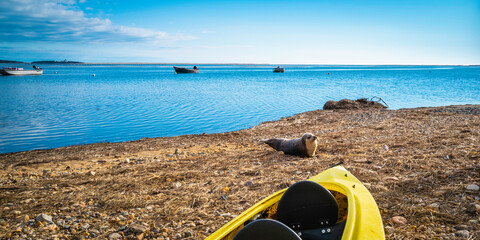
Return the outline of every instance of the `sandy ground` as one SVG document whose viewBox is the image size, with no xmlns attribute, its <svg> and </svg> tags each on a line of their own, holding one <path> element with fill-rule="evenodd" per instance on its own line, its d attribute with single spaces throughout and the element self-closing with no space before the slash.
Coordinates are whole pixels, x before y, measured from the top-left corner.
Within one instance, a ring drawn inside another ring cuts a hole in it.
<svg viewBox="0 0 480 240">
<path fill-rule="evenodd" d="M 298 181 L 312 177 L 335 163 L 343 161 L 344 167 L 361 180 L 374 196 L 382 215 L 387 239 L 480 239 L 480 190 L 480 105 L 392 110 L 321 110 L 303 113 L 236 132 L 147 139 L 121 143 L 103 143 L 0 155 L 0 238 L 25 239 L 77 239 L 90 238 L 113 239 L 203 239 L 259 200 Z M 260 143 L 261 139 L 276 137 L 296 138 L 309 131 L 319 137 L 317 155 L 311 158 L 288 156 Z"/>
</svg>

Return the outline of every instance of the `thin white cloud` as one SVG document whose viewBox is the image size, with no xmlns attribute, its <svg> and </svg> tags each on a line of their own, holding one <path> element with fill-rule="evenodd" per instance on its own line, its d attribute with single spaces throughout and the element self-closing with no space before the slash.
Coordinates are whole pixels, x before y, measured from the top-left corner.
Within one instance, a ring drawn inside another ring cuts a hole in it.
<svg viewBox="0 0 480 240">
<path fill-rule="evenodd" d="M 0 37 L 0 41 L 41 41 L 84 42 L 128 42 L 135 41 L 157 43 L 169 43 L 182 40 L 190 40 L 195 39 L 195 37 L 183 35 L 172 35 L 165 32 L 157 31 L 149 29 L 116 25 L 108 19 L 86 17 L 83 11 L 75 5 L 78 2 L 71 0 L 4 0 L 0 6 Z"/>
<path fill-rule="evenodd" d="M 210 45 L 206 45 L 202 47 L 208 49 L 228 49 L 226 48 L 235 49 L 235 48 L 240 49 L 251 48 L 254 46 L 248 45 L 222 45 L 214 46 Z"/>
</svg>

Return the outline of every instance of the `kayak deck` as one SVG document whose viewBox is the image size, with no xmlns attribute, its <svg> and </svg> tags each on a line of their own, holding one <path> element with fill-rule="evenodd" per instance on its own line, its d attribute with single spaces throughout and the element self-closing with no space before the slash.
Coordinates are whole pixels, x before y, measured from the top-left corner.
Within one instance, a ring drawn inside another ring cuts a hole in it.
<svg viewBox="0 0 480 240">
<path fill-rule="evenodd" d="M 345 226 L 343 230 L 342 240 L 353 239 L 385 239 L 382 220 L 376 203 L 372 196 L 362 183 L 342 166 L 337 166 L 326 170 L 308 180 L 318 183 L 332 193 L 338 205 L 338 216 L 337 223 L 345 220 Z M 210 240 L 229 240 L 234 238 L 235 236 L 245 225 L 254 220 L 264 218 L 278 220 L 277 209 L 280 199 L 288 189 L 283 189 L 262 200 L 239 215 L 205 239 Z"/>
</svg>

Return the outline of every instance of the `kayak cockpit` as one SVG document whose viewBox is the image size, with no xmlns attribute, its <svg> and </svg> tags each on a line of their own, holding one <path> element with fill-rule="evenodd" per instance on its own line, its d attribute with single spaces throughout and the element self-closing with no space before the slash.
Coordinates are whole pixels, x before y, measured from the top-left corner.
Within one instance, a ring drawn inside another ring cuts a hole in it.
<svg viewBox="0 0 480 240">
<path fill-rule="evenodd" d="M 357 239 L 385 239 L 382 221 L 378 207 L 371 194 L 359 180 L 341 166 L 334 166 L 307 180 L 316 184 L 303 184 L 299 187 L 294 184 L 287 189 L 283 189 L 260 201 L 242 213 L 209 236 L 205 240 L 239 240 L 235 237 L 241 232 L 250 229 L 260 229 L 253 234 L 261 234 L 260 239 L 270 239 L 270 227 L 277 230 L 285 226 L 287 231 L 295 233 L 302 240 L 319 239 L 340 239 L 344 240 Z M 285 216 L 294 213 L 300 216 L 288 217 L 285 221 Z M 333 211 L 324 209 L 336 209 L 336 218 Z M 276 238 L 280 240 L 294 240 L 287 238 Z M 299 195 L 290 199 L 289 195 Z M 254 239 L 247 231 L 249 239 Z M 312 197 L 312 201 L 303 200 Z M 312 191 L 317 193 L 311 196 Z M 289 208 L 293 210 L 289 214 Z"/>
<path fill-rule="evenodd" d="M 265 239 L 265 232 L 283 232 L 284 240 L 304 239 L 302 240 L 317 239 L 329 239 L 327 240 L 341 239 L 345 225 L 347 214 L 347 197 L 339 192 L 328 190 L 316 182 L 310 181 L 300 181 L 289 187 L 281 196 L 280 200 L 274 203 L 263 211 L 257 214 L 233 231 L 223 239 L 246 240 L 248 239 L 255 240 Z M 270 237 L 276 237 L 276 234 L 266 234 Z M 302 238 L 289 238 L 296 236 Z M 293 236 L 289 232 L 295 233 Z"/>
<path fill-rule="evenodd" d="M 345 225 L 346 216 L 339 216 L 339 205 L 336 199 L 332 193 L 324 187 L 317 183 L 312 181 L 301 181 L 294 184 L 287 189 L 276 206 L 276 212 L 271 221 L 279 223 L 257 224 L 257 227 L 245 227 L 235 236 L 234 240 L 242 240 L 244 235 L 253 240 L 256 239 L 254 233 L 258 230 L 258 240 L 266 238 L 263 231 L 275 231 L 270 228 L 280 228 L 280 226 L 286 227 L 296 233 L 297 236 L 304 240 L 315 239 L 327 239 L 332 240 L 337 239 L 341 239 Z M 335 192 L 342 199 L 347 199 L 341 197 L 342 194 Z M 347 201 L 341 200 L 341 203 L 348 204 Z M 342 211 L 343 215 L 347 211 Z M 297 238 L 291 238 L 292 240 Z"/>
</svg>

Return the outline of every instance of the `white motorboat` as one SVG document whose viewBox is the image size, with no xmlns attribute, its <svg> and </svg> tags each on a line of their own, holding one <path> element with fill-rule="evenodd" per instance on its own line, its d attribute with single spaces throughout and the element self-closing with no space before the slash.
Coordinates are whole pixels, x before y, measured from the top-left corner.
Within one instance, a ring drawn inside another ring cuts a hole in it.
<svg viewBox="0 0 480 240">
<path fill-rule="evenodd" d="M 39 68 L 35 68 L 32 70 L 26 70 L 22 68 L 7 67 L 3 67 L 5 68 L 0 69 L 0 74 L 5 75 L 42 75 L 43 73 L 43 69 Z"/>
</svg>

